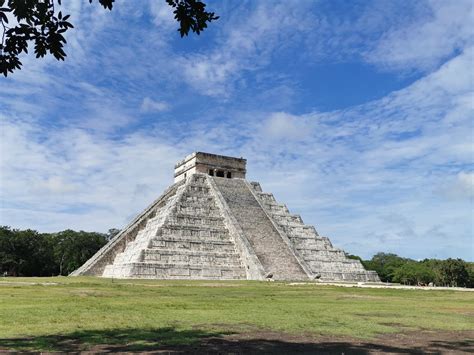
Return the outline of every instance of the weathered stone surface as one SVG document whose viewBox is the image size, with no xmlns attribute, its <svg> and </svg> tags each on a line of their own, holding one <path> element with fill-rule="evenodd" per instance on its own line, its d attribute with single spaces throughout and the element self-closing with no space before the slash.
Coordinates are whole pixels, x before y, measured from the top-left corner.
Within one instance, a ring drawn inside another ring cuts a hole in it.
<svg viewBox="0 0 474 355">
<path fill-rule="evenodd" d="M 286 206 L 277 202 L 272 194 L 263 192 L 259 184 L 255 182 L 249 183 L 245 179 L 245 159 L 220 156 L 204 153 L 194 153 L 176 165 L 176 182 L 158 199 L 103 248 L 72 275 L 92 275 L 108 277 L 129 278 L 195 279 L 312 280 L 380 281 L 374 271 L 366 271 L 358 260 L 348 259 L 343 251 L 333 247 L 328 238 L 319 236 L 314 227 L 305 225 L 300 216 L 291 214 Z M 225 177 L 214 176 L 216 171 L 223 172 Z"/>
</svg>

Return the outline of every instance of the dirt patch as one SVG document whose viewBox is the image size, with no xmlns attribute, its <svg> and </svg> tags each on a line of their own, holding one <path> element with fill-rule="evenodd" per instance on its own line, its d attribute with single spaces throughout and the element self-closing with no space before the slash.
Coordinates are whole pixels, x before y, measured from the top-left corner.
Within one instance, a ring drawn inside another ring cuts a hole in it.
<svg viewBox="0 0 474 355">
<path fill-rule="evenodd" d="M 149 335 L 139 343 L 115 342 L 111 344 L 98 344 L 91 346 L 83 343 L 80 338 L 62 337 L 57 337 L 55 351 L 91 353 L 120 352 L 137 352 L 151 354 L 155 353 L 160 354 L 166 353 L 181 354 L 385 354 L 389 353 L 396 354 L 450 354 L 474 353 L 474 331 L 462 331 L 458 332 L 446 331 L 422 331 L 385 335 L 369 340 L 340 337 L 318 336 L 310 334 L 295 335 L 271 331 L 254 330 L 244 333 L 202 337 L 192 345 L 163 345 L 159 335 L 153 336 Z M 0 352 L 9 352 L 3 343 L 3 348 Z"/>
<path fill-rule="evenodd" d="M 367 340 L 339 337 L 316 337 L 312 335 L 292 335 L 276 332 L 263 332 L 232 335 L 221 338 L 207 339 L 195 347 L 184 349 L 180 351 L 199 353 L 213 353 L 254 354 L 258 353 L 279 354 L 337 354 L 376 354 L 399 353 L 441 354 L 448 353 L 474 353 L 474 331 L 458 332 L 410 332 L 399 334 L 385 335 L 372 340 Z"/>
</svg>

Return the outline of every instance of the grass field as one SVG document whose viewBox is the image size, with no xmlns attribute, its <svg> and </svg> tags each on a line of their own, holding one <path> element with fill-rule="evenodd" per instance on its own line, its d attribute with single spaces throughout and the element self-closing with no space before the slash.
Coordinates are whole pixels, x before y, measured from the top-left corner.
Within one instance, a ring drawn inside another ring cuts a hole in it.
<svg viewBox="0 0 474 355">
<path fill-rule="evenodd" d="M 472 331 L 474 322 L 474 293 L 466 292 L 347 288 L 316 285 L 291 285 L 287 283 L 251 282 L 171 281 L 116 280 L 93 278 L 61 278 L 0 278 L 0 349 L 41 350 L 89 349 L 105 344 L 119 346 L 126 350 L 148 350 L 163 346 L 188 346 L 210 337 L 225 337 L 231 335 L 249 336 L 260 332 L 274 332 L 288 336 L 305 334 L 310 337 L 335 337 L 369 340 L 388 333 L 403 333 L 417 331 Z"/>
</svg>

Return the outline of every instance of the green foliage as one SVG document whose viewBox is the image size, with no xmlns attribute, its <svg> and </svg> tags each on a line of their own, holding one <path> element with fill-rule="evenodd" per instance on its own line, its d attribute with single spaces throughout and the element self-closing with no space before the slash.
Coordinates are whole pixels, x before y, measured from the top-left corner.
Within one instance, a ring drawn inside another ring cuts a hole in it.
<svg viewBox="0 0 474 355">
<path fill-rule="evenodd" d="M 71 15 L 64 15 L 59 9 L 62 0 L 0 0 L 0 27 L 3 31 L 0 44 L 0 71 L 5 77 L 14 70 L 21 69 L 22 64 L 18 57 L 22 53 L 28 53 L 28 43 L 34 44 L 34 51 L 37 58 L 43 57 L 49 53 L 59 60 L 65 60 L 66 54 L 63 49 L 66 42 L 64 33 L 74 26 L 68 21 Z M 180 25 L 179 30 L 181 37 L 187 36 L 190 30 L 198 35 L 207 27 L 207 23 L 219 19 L 214 13 L 205 11 L 206 6 L 203 2 L 196 0 L 166 0 L 167 4 L 174 9 L 175 18 Z M 105 9 L 112 10 L 114 0 L 97 0 Z M 8 13 L 16 21 L 14 25 L 10 25 Z"/>
<path fill-rule="evenodd" d="M 397 269 L 395 271 L 393 277 L 393 281 L 404 284 L 413 285 L 428 284 L 435 281 L 435 272 L 429 268 L 426 264 L 414 262 L 407 262 Z"/>
<path fill-rule="evenodd" d="M 396 270 L 406 263 L 412 261 L 411 259 L 402 258 L 395 254 L 380 252 L 373 256 L 371 260 L 363 262 L 364 267 L 367 269 L 376 271 L 383 282 L 393 282 L 393 278 Z"/>
<path fill-rule="evenodd" d="M 473 262 L 469 262 L 468 264 L 467 262 L 468 281 L 468 287 L 470 288 L 474 288 L 474 264 Z"/>
<path fill-rule="evenodd" d="M 19 230 L 4 226 L 0 228 L 0 274 L 5 274 L 13 276 L 38 276 L 67 275 L 81 265 L 93 255 L 96 251 L 106 243 L 106 239 L 105 235 L 99 233 L 77 232 L 70 230 L 52 234 L 41 234 L 33 230 Z"/>
<path fill-rule="evenodd" d="M 466 262 L 460 259 L 453 259 L 449 258 L 441 264 L 441 273 L 443 280 L 444 284 L 455 287 L 464 287 L 468 286 L 469 280 L 469 275 Z"/>
<path fill-rule="evenodd" d="M 17 230 L 4 226 L 0 228 L 0 273 L 17 276 L 50 276 L 54 274 L 54 265 L 53 256 L 47 238 L 36 231 L 30 230 Z"/>
<path fill-rule="evenodd" d="M 106 243 L 106 236 L 98 233 L 78 232 L 71 230 L 66 230 L 61 232 L 49 235 L 49 239 L 53 250 L 54 259 L 59 268 L 58 271 L 60 275 L 67 275 L 82 265 L 86 261 L 99 249 Z"/>
<path fill-rule="evenodd" d="M 431 259 L 426 259 L 422 261 L 417 261 L 410 259 L 401 257 L 395 254 L 385 253 L 380 252 L 373 256 L 371 260 L 363 260 L 362 262 L 365 268 L 369 270 L 376 270 L 382 282 L 392 282 L 410 285 L 428 284 L 431 283 L 438 286 L 467 287 L 474 287 L 474 263 L 468 263 L 460 259 L 449 259 L 445 260 Z M 358 258 L 353 255 L 352 258 Z"/>
</svg>

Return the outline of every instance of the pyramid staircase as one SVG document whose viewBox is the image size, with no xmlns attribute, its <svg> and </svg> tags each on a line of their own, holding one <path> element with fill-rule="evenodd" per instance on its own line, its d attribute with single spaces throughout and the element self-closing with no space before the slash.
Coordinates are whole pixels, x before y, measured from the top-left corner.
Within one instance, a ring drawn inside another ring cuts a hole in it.
<svg viewBox="0 0 474 355">
<path fill-rule="evenodd" d="M 214 180 L 217 188 L 224 198 L 231 212 L 240 226 L 245 236 L 261 263 L 266 275 L 275 280 L 307 280 L 308 276 L 299 262 L 296 256 L 281 237 L 278 231 L 255 197 L 246 181 L 242 179 L 209 178 Z"/>
</svg>

